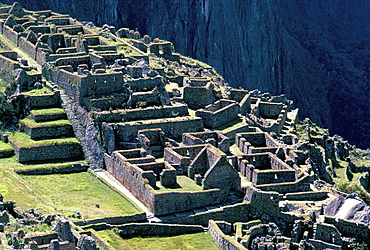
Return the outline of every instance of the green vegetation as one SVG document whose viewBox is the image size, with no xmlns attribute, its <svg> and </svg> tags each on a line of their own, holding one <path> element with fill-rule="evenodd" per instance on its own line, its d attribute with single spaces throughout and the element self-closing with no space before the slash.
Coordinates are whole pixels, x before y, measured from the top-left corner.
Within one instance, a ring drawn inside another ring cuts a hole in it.
<svg viewBox="0 0 370 250">
<path fill-rule="evenodd" d="M 0 92 L 4 92 L 5 91 L 7 86 L 9 83 L 3 79 L 1 77 L 0 79 Z"/>
<path fill-rule="evenodd" d="M 117 52 L 127 54 L 131 56 L 141 56 L 145 53 L 140 53 L 140 52 L 127 45 L 119 45 L 117 48 Z"/>
<path fill-rule="evenodd" d="M 36 70 L 31 69 L 33 70 L 27 71 L 28 76 L 29 75 L 35 75 L 40 74 L 42 73 Z"/>
<path fill-rule="evenodd" d="M 69 167 L 77 163 L 79 163 L 83 165 L 87 165 L 87 161 L 86 160 L 82 160 L 80 161 L 76 161 L 66 162 L 64 161 L 60 163 L 56 163 L 38 164 L 28 165 L 26 164 L 19 167 L 15 167 L 15 170 L 29 171 L 32 170 L 51 169 L 61 169 Z"/>
<path fill-rule="evenodd" d="M 24 133 L 18 132 L 8 132 L 9 138 L 11 141 L 20 147 L 42 146 L 44 146 L 57 144 L 78 143 L 79 143 L 77 139 L 75 138 L 61 138 L 48 140 L 44 140 L 36 141 L 31 139 L 30 136 Z"/>
<path fill-rule="evenodd" d="M 24 226 L 20 224 L 16 221 L 11 219 L 9 224 L 5 226 L 4 231 L 7 232 L 14 232 L 19 230 L 23 230 L 28 232 L 26 233 L 30 233 L 43 232 L 47 232 L 52 230 L 53 226 L 45 224 L 38 224 L 30 226 Z"/>
<path fill-rule="evenodd" d="M 13 150 L 13 148 L 11 144 L 9 143 L 4 143 L 4 142 L 0 140 L 0 151 L 6 151 Z"/>
<path fill-rule="evenodd" d="M 65 110 L 61 108 L 49 108 L 47 109 L 38 109 L 32 110 L 29 112 L 33 115 L 54 115 L 65 114 Z"/>
<path fill-rule="evenodd" d="M 191 250 L 189 249 L 199 250 L 197 249 L 206 250 L 215 250 L 219 249 L 217 245 L 214 242 L 212 237 L 209 232 L 190 234 L 168 237 L 138 237 L 127 239 L 123 239 L 113 232 L 113 230 L 104 230 L 97 233 L 104 239 L 113 247 L 116 249 L 123 249 L 121 250 L 130 249 L 159 249 L 163 250 L 186 249 Z"/>
<path fill-rule="evenodd" d="M 22 92 L 22 94 L 27 95 L 36 96 L 45 95 L 49 95 L 53 94 L 53 91 L 46 87 L 44 87 L 40 89 L 34 89 L 26 92 Z"/>
<path fill-rule="evenodd" d="M 19 176 L 14 173 L 13 169 L 17 167 L 21 167 L 23 164 L 18 163 L 17 159 L 14 155 L 13 157 L 0 159 L 0 192 L 6 200 L 16 200 L 17 204 L 21 209 L 25 209 L 36 208 L 45 209 L 48 211 L 53 210 L 35 191 L 29 188 Z"/>
<path fill-rule="evenodd" d="M 35 122 L 34 120 L 27 118 L 20 120 L 20 122 L 26 125 L 31 128 L 40 127 L 49 127 L 56 126 L 71 125 L 70 121 L 68 120 L 57 120 L 51 121 L 39 122 Z"/>
<path fill-rule="evenodd" d="M 196 184 L 193 180 L 186 176 L 177 176 L 177 185 L 176 185 L 169 187 L 165 187 L 161 186 L 159 181 L 157 181 L 156 185 L 157 187 L 156 192 L 167 192 L 190 191 L 201 191 L 202 189 L 202 187 Z"/>
<path fill-rule="evenodd" d="M 330 159 L 330 168 L 332 168 L 335 172 L 335 176 L 334 181 L 335 183 L 338 187 L 339 191 L 347 193 L 352 193 L 356 192 L 360 197 L 362 199 L 368 204 L 370 204 L 370 196 L 361 186 L 358 181 L 359 176 L 360 177 L 366 173 L 353 173 L 352 176 L 346 176 L 346 168 L 348 168 L 348 163 L 343 161 L 337 161 L 339 162 L 333 164 L 333 163 Z"/>
<path fill-rule="evenodd" d="M 33 190 L 35 190 L 38 194 L 48 205 L 56 210 L 67 211 L 80 211 L 83 215 L 85 219 L 91 219 L 103 217 L 122 216 L 135 214 L 141 212 L 133 203 L 123 198 L 117 193 L 110 189 L 94 176 L 87 172 L 83 172 L 81 173 L 48 175 L 26 176 L 21 176 L 22 180 Z M 95 205 L 99 203 L 99 207 Z"/>
</svg>

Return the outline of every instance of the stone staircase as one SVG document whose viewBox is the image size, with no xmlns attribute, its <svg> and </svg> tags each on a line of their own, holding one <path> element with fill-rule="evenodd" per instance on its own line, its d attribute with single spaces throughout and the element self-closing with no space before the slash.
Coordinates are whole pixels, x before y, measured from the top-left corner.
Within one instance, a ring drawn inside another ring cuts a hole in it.
<svg viewBox="0 0 370 250">
<path fill-rule="evenodd" d="M 31 110 L 30 111 L 30 115 L 19 122 L 21 132 L 15 132 L 9 133 L 9 141 L 14 148 L 14 152 L 20 163 L 29 162 L 37 162 L 61 160 L 79 160 L 83 158 L 81 147 L 79 142 L 74 136 L 72 125 L 67 119 L 66 113 L 60 106 L 60 101 L 55 98 L 59 98 L 59 94 L 52 93 L 37 95 L 33 95 L 29 97 Z M 39 100 L 48 100 L 44 102 Z M 49 101 L 54 99 L 54 101 Z"/>
<path fill-rule="evenodd" d="M 297 118 L 298 113 L 298 109 L 295 109 L 288 112 L 287 117 L 284 124 L 280 134 L 281 136 L 293 133 L 294 129 L 294 126 L 298 117 Z"/>
</svg>

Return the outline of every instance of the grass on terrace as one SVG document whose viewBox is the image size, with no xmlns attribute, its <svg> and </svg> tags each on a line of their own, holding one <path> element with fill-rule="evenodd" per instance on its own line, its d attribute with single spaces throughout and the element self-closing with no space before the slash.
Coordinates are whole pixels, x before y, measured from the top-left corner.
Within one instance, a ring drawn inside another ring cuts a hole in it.
<svg viewBox="0 0 370 250">
<path fill-rule="evenodd" d="M 58 120 L 41 122 L 37 122 L 31 119 L 27 118 L 20 120 L 20 122 L 26 125 L 31 128 L 39 127 L 43 127 L 60 126 L 71 125 L 70 121 L 65 119 L 63 120 Z"/>
<path fill-rule="evenodd" d="M 4 92 L 6 88 L 6 87 L 9 83 L 4 80 L 5 79 L 0 78 L 0 92 Z M 1 52 L 1 48 L 0 50 Z"/>
<path fill-rule="evenodd" d="M 36 96 L 45 95 L 49 95 L 53 94 L 53 91 L 46 87 L 44 87 L 40 89 L 34 89 L 29 91 L 23 92 L 21 93 L 25 95 Z"/>
<path fill-rule="evenodd" d="M 180 250 L 184 249 L 188 250 L 192 249 L 197 250 L 217 250 L 219 249 L 214 242 L 212 237 L 208 232 L 192 234 L 188 234 L 176 236 L 168 237 L 138 237 L 127 239 L 123 239 L 111 230 L 98 231 L 98 234 L 104 239 L 115 249 L 125 250 L 128 249 L 140 249 L 147 250 L 145 249 L 172 250 Z"/>
<path fill-rule="evenodd" d="M 79 143 L 77 139 L 73 137 L 69 138 L 62 138 L 47 140 L 41 140 L 37 141 L 30 138 L 30 136 L 24 133 L 18 132 L 8 132 L 9 138 L 11 141 L 20 147 L 24 147 L 41 146 L 57 144 L 72 143 Z"/>
<path fill-rule="evenodd" d="M 65 110 L 61 108 L 49 108 L 47 109 L 35 109 L 30 111 L 31 114 L 34 115 L 54 115 L 65 114 Z"/>
<path fill-rule="evenodd" d="M 12 145 L 8 143 L 4 143 L 4 142 L 0 140 L 0 152 L 3 151 L 8 151 L 13 150 L 13 149 Z"/>
<path fill-rule="evenodd" d="M 158 189 L 155 189 L 157 193 L 158 192 L 169 192 L 188 191 L 201 191 L 202 189 L 202 187 L 196 184 L 193 180 L 186 176 L 177 176 L 177 185 L 170 187 L 164 187 L 160 185 L 160 181 L 157 181 L 156 185 Z"/>
<path fill-rule="evenodd" d="M 142 212 L 139 208 L 123 198 L 117 193 L 112 190 L 88 172 L 69 174 L 47 175 L 33 175 L 29 176 L 21 175 L 17 175 L 13 170 L 25 167 L 31 167 L 34 165 L 25 165 L 18 163 L 16 157 L 0 159 L 0 192 L 6 200 L 15 200 L 17 204 L 21 209 L 38 208 L 40 212 L 47 214 L 54 213 L 71 214 L 71 211 L 80 211 L 85 219 L 90 219 L 104 217 L 130 215 Z M 94 205 L 99 204 L 99 209 Z"/>
</svg>

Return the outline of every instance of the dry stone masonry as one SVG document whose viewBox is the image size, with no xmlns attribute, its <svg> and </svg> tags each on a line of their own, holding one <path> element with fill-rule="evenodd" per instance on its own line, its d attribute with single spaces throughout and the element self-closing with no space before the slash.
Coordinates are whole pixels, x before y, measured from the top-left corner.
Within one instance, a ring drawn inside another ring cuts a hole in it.
<svg viewBox="0 0 370 250">
<path fill-rule="evenodd" d="M 1 134 L 0 158 L 8 157 L 14 152 L 19 162 L 63 161 L 86 158 L 92 171 L 102 171 L 123 186 L 147 208 L 149 221 L 207 226 L 217 245 L 222 249 L 341 249 L 345 244 L 366 243 L 369 239 L 369 211 L 361 217 L 363 224 L 357 225 L 352 216 L 344 218 L 324 207 L 338 194 L 333 186 L 317 179 L 332 181 L 328 159 L 347 159 L 350 146 L 342 139 L 317 132 L 309 120 L 305 121 L 304 138 L 298 132 L 298 109 L 283 95 L 275 96 L 255 90 L 251 91 L 227 87 L 222 77 L 209 65 L 176 53 L 172 43 L 141 34 L 137 31 L 105 25 L 101 29 L 90 22 L 80 22 L 69 16 L 48 11 L 28 11 L 15 3 L 11 6 L 0 7 L 0 31 L 3 36 L 0 41 L 5 50 L 0 52 L 0 77 L 10 84 L 1 89 L 1 123 L 3 127 L 14 131 Z M 37 236 L 28 236 L 18 231 L 20 241 L 13 241 L 14 235 L 8 235 L 13 244 L 27 244 L 30 249 L 98 249 L 97 242 L 107 250 L 109 245 L 94 231 L 79 231 L 83 226 L 99 230 L 115 228 L 111 224 L 121 224 L 128 221 L 140 221 L 144 219 L 142 214 L 136 217 L 70 222 L 60 218 L 56 220 L 54 232 Z M 117 226 L 119 235 L 124 237 L 144 234 L 169 234 L 169 232 L 198 232 L 204 230 L 199 226 L 134 223 Z M 13 212 L 13 203 L 0 200 L 0 229 L 3 230 Z M 337 209 L 345 202 L 337 198 L 329 205 Z M 359 238 L 358 242 L 349 242 L 350 234 Z M 74 165 L 82 172 L 87 166 Z M 17 173 L 34 174 L 40 170 Z M 369 182 L 363 176 L 361 183 Z M 62 171 L 73 171 L 73 167 Z"/>
</svg>

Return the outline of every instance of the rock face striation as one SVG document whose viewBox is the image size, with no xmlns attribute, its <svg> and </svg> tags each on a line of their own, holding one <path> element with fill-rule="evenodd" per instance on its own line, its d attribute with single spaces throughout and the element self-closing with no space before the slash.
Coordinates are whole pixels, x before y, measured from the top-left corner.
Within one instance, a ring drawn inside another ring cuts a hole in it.
<svg viewBox="0 0 370 250">
<path fill-rule="evenodd" d="M 191 0 L 187 1 L 159 0 L 152 1 L 116 0 L 93 1 L 81 0 L 48 0 L 36 2 L 29 0 L 19 0 L 23 7 L 30 9 L 50 9 L 62 13 L 67 13 L 81 20 L 91 21 L 98 25 L 106 23 L 118 27 L 136 28 L 143 34 L 148 34 L 152 37 L 159 37 L 172 41 L 179 52 L 204 61 L 215 67 L 233 87 L 241 86 L 248 89 L 256 88 L 276 94 L 285 93 L 289 99 L 293 99 L 301 111 L 302 117 L 309 117 L 316 122 L 343 136 L 363 148 L 370 146 L 370 136 L 364 133 L 370 129 L 370 94 L 369 87 L 370 67 L 369 18 L 370 2 L 366 0 L 351 1 L 347 0 L 310 1 L 292 0 L 287 1 L 249 0 Z M 5 4 L 13 1 L 7 0 Z"/>
</svg>

